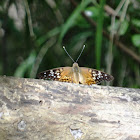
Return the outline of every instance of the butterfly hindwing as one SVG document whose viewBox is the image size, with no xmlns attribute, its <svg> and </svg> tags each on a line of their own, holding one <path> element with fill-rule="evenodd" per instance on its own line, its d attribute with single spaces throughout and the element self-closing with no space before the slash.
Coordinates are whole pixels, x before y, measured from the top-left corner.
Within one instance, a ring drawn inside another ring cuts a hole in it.
<svg viewBox="0 0 140 140">
<path fill-rule="evenodd" d="M 74 81 L 72 73 L 72 67 L 63 67 L 63 69 L 60 76 L 59 81 L 64 82 L 68 82 L 73 83 Z"/>
<path fill-rule="evenodd" d="M 83 80 L 84 83 L 82 84 L 88 84 L 89 85 L 94 84 L 98 84 L 103 81 L 110 81 L 114 79 L 113 76 L 110 75 L 104 72 L 94 69 L 82 67 L 80 68 L 81 72 L 82 77 L 83 75 L 84 82 Z"/>
</svg>

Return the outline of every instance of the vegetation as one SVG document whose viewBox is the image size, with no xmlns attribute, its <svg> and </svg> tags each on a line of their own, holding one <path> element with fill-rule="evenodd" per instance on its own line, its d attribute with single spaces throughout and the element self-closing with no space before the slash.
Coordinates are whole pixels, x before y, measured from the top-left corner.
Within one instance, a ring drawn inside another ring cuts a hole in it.
<svg viewBox="0 0 140 140">
<path fill-rule="evenodd" d="M 74 60 L 76 60 L 84 44 L 86 45 L 85 49 L 78 62 L 80 66 L 95 68 L 104 71 L 113 75 L 115 79 L 112 83 L 113 86 L 119 86 L 136 88 L 140 88 L 140 13 L 140 0 L 122 0 L 108 1 L 102 0 L 98 1 L 94 0 L 21 0 L 0 0 L 0 49 L 1 53 L 0 66 L 0 75 L 1 75 L 36 78 L 36 74 L 41 71 L 52 68 L 63 66 L 71 66 L 73 63 L 64 51 L 63 48 L 64 45 Z"/>
</svg>

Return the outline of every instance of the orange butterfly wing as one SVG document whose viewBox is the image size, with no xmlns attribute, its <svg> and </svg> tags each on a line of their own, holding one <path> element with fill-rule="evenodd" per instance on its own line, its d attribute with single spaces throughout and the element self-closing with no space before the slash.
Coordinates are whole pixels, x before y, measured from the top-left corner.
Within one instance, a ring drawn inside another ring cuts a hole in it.
<svg viewBox="0 0 140 140">
<path fill-rule="evenodd" d="M 78 75 L 78 80 L 77 77 L 74 77 L 75 74 L 73 70 L 73 67 L 61 67 L 59 68 L 52 69 L 50 70 L 44 71 L 38 74 L 38 78 L 42 79 L 53 80 L 64 82 L 77 83 L 89 85 L 96 84 L 98 84 L 103 81 L 110 81 L 114 79 L 113 76 L 110 75 L 104 72 L 94 69 L 83 67 L 79 67 L 79 72 L 77 73 Z"/>
<path fill-rule="evenodd" d="M 84 67 L 80 67 L 80 75 L 81 73 L 80 78 L 80 82 L 83 84 L 91 85 L 92 84 L 98 84 L 103 81 L 110 81 L 114 79 L 113 76 L 110 75 L 104 72 L 94 69 Z"/>
<path fill-rule="evenodd" d="M 57 68 L 49 70 L 44 71 L 40 73 L 39 73 L 37 77 L 40 79 L 53 80 L 64 82 L 69 82 L 74 83 L 73 74 L 72 67 L 59 67 L 61 68 Z"/>
</svg>

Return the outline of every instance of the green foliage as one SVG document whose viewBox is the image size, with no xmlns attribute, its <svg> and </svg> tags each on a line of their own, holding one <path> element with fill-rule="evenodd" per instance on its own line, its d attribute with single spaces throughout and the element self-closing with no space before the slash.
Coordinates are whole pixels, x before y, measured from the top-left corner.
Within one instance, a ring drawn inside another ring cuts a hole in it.
<svg viewBox="0 0 140 140">
<path fill-rule="evenodd" d="M 140 48 L 140 34 L 136 34 L 132 36 L 132 41 L 135 46 Z"/>
<path fill-rule="evenodd" d="M 119 35 L 124 35 L 127 32 L 129 24 L 127 20 L 125 20 L 121 23 L 121 25 L 120 25 L 120 21 L 119 20 L 116 20 L 115 26 L 114 26 L 114 29 L 116 31 L 118 30 L 118 28 L 121 28 L 119 29 Z M 111 32 L 112 29 L 111 29 L 111 26 L 108 27 L 108 31 L 110 31 Z M 119 27 L 120 26 L 120 27 Z"/>
<path fill-rule="evenodd" d="M 92 0 L 83 0 L 79 6 L 77 6 L 77 7 L 74 11 L 69 17 L 64 25 L 63 24 L 62 30 L 60 34 L 59 42 L 60 44 L 62 40 L 67 31 L 73 26 L 74 26 L 75 22 L 76 19 L 88 4 L 91 3 Z"/>
<path fill-rule="evenodd" d="M 0 74 L 22 77 L 30 77 L 35 78 L 37 73 L 44 70 L 56 67 L 65 66 L 71 66 L 73 62 L 69 58 L 64 51 L 62 47 L 64 45 L 75 61 L 85 43 L 86 47 L 78 62 L 80 66 L 91 67 L 106 71 L 110 70 L 115 79 L 113 82 L 113 86 L 122 86 L 127 87 L 140 88 L 140 72 L 139 61 L 135 59 L 135 54 L 140 60 L 140 11 L 139 4 L 139 0 L 129 2 L 126 1 L 121 5 L 119 0 L 113 1 L 107 1 L 103 0 L 99 1 L 87 0 L 78 1 L 74 0 L 72 1 L 77 2 L 77 6 L 70 1 L 65 0 L 55 1 L 25 1 L 6 1 L 2 0 L 0 3 L 0 41 L 1 47 Z M 125 49 L 119 46 L 118 44 L 124 44 Z M 116 38 L 116 40 L 110 40 Z"/>
<path fill-rule="evenodd" d="M 101 61 L 101 48 L 102 44 L 101 46 L 102 42 L 102 34 L 103 26 L 104 14 L 104 10 L 105 0 L 101 0 L 100 3 L 100 10 L 98 16 L 99 17 L 101 18 L 98 18 L 97 23 L 96 39 L 96 45 L 95 43 L 96 47 L 96 65 L 97 69 L 100 69 Z"/>
<path fill-rule="evenodd" d="M 32 51 L 27 59 L 26 59 L 17 67 L 15 72 L 14 75 L 16 77 L 24 77 L 26 73 L 27 71 L 28 73 L 28 69 L 30 74 L 30 72 L 33 64 L 34 64 L 36 57 L 35 53 L 36 52 Z"/>
<path fill-rule="evenodd" d="M 57 27 L 53 29 L 48 32 L 44 35 L 40 36 L 36 41 L 36 45 L 39 46 L 40 46 L 46 42 L 46 40 L 47 40 L 52 37 L 60 33 L 61 29 L 61 27 Z"/>
<path fill-rule="evenodd" d="M 132 19 L 132 24 L 137 27 L 140 28 L 140 19 Z"/>
</svg>

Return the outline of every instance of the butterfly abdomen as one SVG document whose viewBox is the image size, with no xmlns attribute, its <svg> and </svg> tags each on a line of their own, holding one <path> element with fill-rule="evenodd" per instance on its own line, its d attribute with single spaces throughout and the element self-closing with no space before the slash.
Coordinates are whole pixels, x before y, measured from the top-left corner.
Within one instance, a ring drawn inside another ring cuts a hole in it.
<svg viewBox="0 0 140 140">
<path fill-rule="evenodd" d="M 79 79 L 80 81 L 80 71 L 79 67 L 77 63 L 74 63 L 72 69 L 73 73 L 73 77 L 74 83 L 80 84 L 78 83 L 80 83 Z"/>
</svg>

